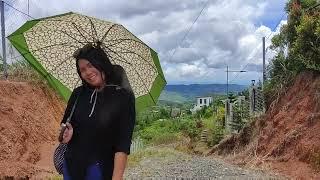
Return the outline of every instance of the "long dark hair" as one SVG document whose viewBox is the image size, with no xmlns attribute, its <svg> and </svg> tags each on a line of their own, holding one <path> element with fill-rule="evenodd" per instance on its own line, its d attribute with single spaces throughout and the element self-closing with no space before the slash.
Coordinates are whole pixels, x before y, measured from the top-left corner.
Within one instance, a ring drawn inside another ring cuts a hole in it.
<svg viewBox="0 0 320 180">
<path fill-rule="evenodd" d="M 102 46 L 98 45 L 88 44 L 83 47 L 77 50 L 72 56 L 76 59 L 76 63 L 77 71 L 82 81 L 83 85 L 90 87 L 91 87 L 81 76 L 78 61 L 79 63 L 79 59 L 85 59 L 89 61 L 95 68 L 104 73 L 106 77 L 105 79 L 105 83 L 108 84 L 115 84 L 116 78 L 113 71 L 113 66 L 108 56 L 101 47 Z"/>
</svg>

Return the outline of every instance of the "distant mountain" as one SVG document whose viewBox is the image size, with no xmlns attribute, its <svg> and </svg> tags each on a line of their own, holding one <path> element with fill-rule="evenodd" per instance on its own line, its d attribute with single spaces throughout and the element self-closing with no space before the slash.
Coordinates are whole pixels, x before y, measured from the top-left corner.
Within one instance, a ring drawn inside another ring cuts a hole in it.
<svg viewBox="0 0 320 180">
<path fill-rule="evenodd" d="M 181 103 L 189 101 L 193 101 L 197 96 L 203 96 L 215 94 L 225 94 L 227 88 L 226 84 L 193 84 L 189 85 L 167 85 L 160 96 L 159 100 L 175 102 Z M 229 87 L 229 92 L 240 92 L 247 88 L 247 86 L 234 84 L 230 84 Z"/>
<path fill-rule="evenodd" d="M 161 100 L 166 101 L 179 103 L 188 101 L 188 98 L 183 96 L 184 95 L 179 92 L 177 92 L 171 91 L 163 90 L 159 98 L 159 100 Z"/>
</svg>

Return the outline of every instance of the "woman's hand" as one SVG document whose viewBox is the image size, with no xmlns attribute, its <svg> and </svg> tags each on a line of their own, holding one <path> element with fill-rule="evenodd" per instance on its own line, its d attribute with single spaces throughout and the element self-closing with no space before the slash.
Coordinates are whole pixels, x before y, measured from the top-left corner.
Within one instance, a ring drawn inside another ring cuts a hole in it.
<svg viewBox="0 0 320 180">
<path fill-rule="evenodd" d="M 71 124 L 70 123 L 66 123 L 67 128 L 66 128 L 64 132 L 63 137 L 62 143 L 67 143 L 71 140 L 73 133 L 73 128 Z"/>
</svg>

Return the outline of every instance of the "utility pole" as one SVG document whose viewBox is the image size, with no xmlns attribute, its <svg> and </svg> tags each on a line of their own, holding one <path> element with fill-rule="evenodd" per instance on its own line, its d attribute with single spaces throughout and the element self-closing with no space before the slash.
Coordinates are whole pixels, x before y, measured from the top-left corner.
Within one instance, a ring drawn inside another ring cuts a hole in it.
<svg viewBox="0 0 320 180">
<path fill-rule="evenodd" d="M 225 126 L 228 132 L 229 131 L 230 131 L 229 123 L 232 121 L 232 116 L 230 115 L 231 109 L 232 107 L 230 106 L 229 95 L 229 77 L 228 73 L 231 72 L 240 72 L 238 73 L 244 72 L 248 72 L 244 70 L 229 70 L 228 64 L 227 67 L 227 72 L 226 70 L 227 76 L 227 99 L 225 105 Z"/>
<path fill-rule="evenodd" d="M 5 35 L 5 27 L 4 10 L 4 1 L 1 1 L 1 27 L 2 43 L 2 52 L 3 64 L 4 74 L 4 78 L 7 79 L 8 75 L 7 70 L 6 53 L 6 43 L 5 38 L 6 40 Z"/>
<path fill-rule="evenodd" d="M 262 88 L 266 80 L 266 72 L 265 57 L 266 54 L 265 49 L 265 37 L 262 38 L 263 44 L 263 79 Z"/>
<path fill-rule="evenodd" d="M 228 81 L 229 83 L 228 78 L 228 71 L 229 73 L 228 64 L 227 67 L 227 72 L 226 70 L 227 74 L 227 85 L 226 90 L 227 100 L 228 98 L 228 92 L 229 94 L 228 89 Z"/>
<path fill-rule="evenodd" d="M 226 89 L 227 93 L 226 91 L 227 95 L 227 99 L 228 99 L 229 89 L 229 78 L 228 73 L 231 72 L 237 72 L 241 73 L 244 72 L 248 72 L 244 70 L 229 70 L 228 64 L 227 67 L 227 71 L 226 69 L 227 77 L 227 89 L 226 87 L 227 91 Z"/>
</svg>

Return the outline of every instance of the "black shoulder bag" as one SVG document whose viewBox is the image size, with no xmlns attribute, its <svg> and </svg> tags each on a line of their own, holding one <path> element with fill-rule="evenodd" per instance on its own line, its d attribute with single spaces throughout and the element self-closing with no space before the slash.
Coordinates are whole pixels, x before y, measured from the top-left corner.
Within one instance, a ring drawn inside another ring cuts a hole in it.
<svg viewBox="0 0 320 180">
<path fill-rule="evenodd" d="M 55 150 L 53 159 L 54 165 L 56 169 L 59 174 L 63 174 L 63 166 L 65 153 L 67 149 L 67 144 L 63 143 L 61 143 L 63 139 L 63 135 L 65 130 L 66 130 L 67 126 L 65 125 L 64 124 L 61 128 L 59 136 L 59 140 L 60 144 L 58 146 Z M 73 115 L 76 105 L 78 101 L 79 95 L 78 96 L 72 108 L 72 110 L 68 118 L 67 119 L 65 124 L 68 123 L 70 123 L 72 115 Z"/>
</svg>

